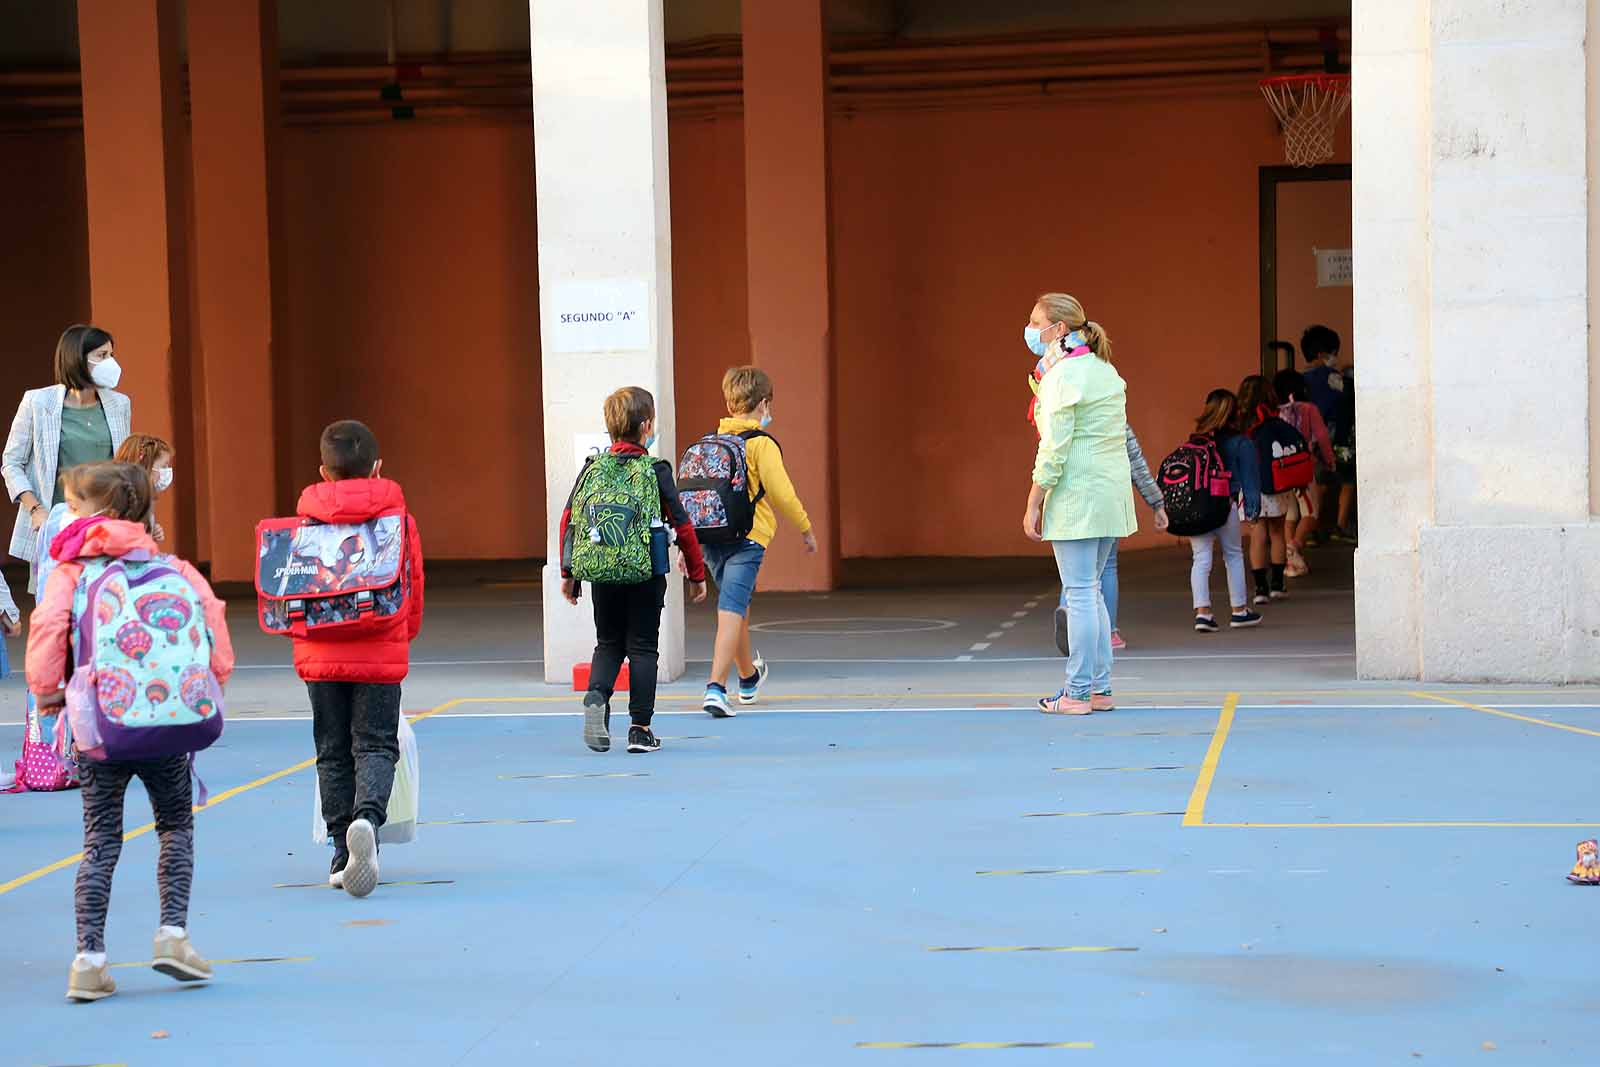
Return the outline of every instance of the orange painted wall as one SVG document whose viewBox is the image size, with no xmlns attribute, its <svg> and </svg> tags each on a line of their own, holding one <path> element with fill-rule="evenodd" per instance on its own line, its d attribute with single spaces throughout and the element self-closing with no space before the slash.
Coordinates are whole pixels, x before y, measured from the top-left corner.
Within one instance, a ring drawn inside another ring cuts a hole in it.
<svg viewBox="0 0 1600 1067">
<path fill-rule="evenodd" d="M 1238 94 L 836 118 L 832 128 L 841 555 L 1015 555 L 1036 552 L 1017 529 L 1035 440 L 1024 419 L 1030 358 L 1019 336 L 1034 294 L 1056 286 L 1077 293 L 1116 341 L 1118 362 L 1130 385 L 1130 417 L 1153 461 L 1173 447 L 1208 388 L 1235 383 L 1257 366 L 1257 166 L 1281 163 L 1281 145 L 1258 97 Z M 317 432 L 328 419 L 356 414 L 372 422 L 385 446 L 386 469 L 404 482 L 435 558 L 507 558 L 537 555 L 544 542 L 532 149 L 525 126 L 461 123 L 286 129 L 283 150 L 289 324 L 277 352 L 291 363 L 289 463 L 302 481 L 315 477 Z M 722 370 L 748 358 L 749 330 L 783 330 L 784 323 L 746 321 L 742 126 L 737 119 L 673 119 L 670 145 L 679 445 L 721 416 Z M 0 367 L 32 366 L 11 388 L 47 381 L 53 339 L 87 299 L 79 134 L 5 135 L 0 185 L 8 227 L 27 225 L 26 253 L 0 262 Z"/>
<path fill-rule="evenodd" d="M 0 258 L 0 400 L 0 418 L 7 430 L 23 391 L 54 383 L 53 352 L 63 328 L 90 316 L 87 214 L 83 140 L 78 130 L 0 133 L 0 233 L 4 234 L 5 253 Z"/>
<path fill-rule="evenodd" d="M 288 129 L 282 141 L 286 228 L 288 336 L 278 351 L 292 362 L 290 469 L 302 483 L 316 480 L 319 430 L 333 418 L 358 417 L 372 425 L 383 447 L 386 473 L 402 481 L 424 536 L 426 552 L 437 558 L 523 558 L 538 554 L 544 542 L 543 473 L 532 149 L 527 130 L 487 124 Z"/>
<path fill-rule="evenodd" d="M 1318 287 L 1314 249 L 1350 248 L 1352 240 L 1351 184 L 1347 181 L 1280 183 L 1277 196 L 1278 328 L 1279 336 L 1298 345 L 1304 328 L 1317 322 L 1338 331 L 1342 342 L 1341 357 L 1353 361 L 1353 287 Z M 1297 361 L 1297 369 L 1304 369 L 1304 359 Z"/>
</svg>

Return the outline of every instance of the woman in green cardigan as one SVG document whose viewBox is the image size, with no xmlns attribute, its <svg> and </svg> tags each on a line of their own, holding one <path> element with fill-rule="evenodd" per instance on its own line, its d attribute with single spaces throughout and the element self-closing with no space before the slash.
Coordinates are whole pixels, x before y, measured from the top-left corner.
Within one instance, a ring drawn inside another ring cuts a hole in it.
<svg viewBox="0 0 1600 1067">
<path fill-rule="evenodd" d="M 1039 710 L 1049 714 L 1083 714 L 1112 710 L 1110 620 L 1101 590 L 1101 576 L 1117 540 L 1137 531 L 1130 488 L 1131 474 L 1126 445 L 1126 384 L 1112 365 L 1112 344 L 1101 325 L 1088 320 L 1078 299 L 1063 293 L 1046 293 L 1037 300 L 1024 334 L 1025 342 L 1040 359 L 1041 378 L 1036 418 L 1040 439 L 1023 526 L 1029 539 L 1051 543 L 1067 600 L 1069 644 L 1066 684 L 1055 696 L 1039 700 Z"/>
</svg>

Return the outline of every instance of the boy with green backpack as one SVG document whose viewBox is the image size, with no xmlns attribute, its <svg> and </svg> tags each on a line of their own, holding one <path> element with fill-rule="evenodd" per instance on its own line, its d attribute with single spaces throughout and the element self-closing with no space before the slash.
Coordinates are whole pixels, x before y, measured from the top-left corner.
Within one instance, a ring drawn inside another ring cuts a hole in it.
<svg viewBox="0 0 1600 1067">
<path fill-rule="evenodd" d="M 590 584 L 597 638 L 584 705 L 584 740 L 590 749 L 601 753 L 610 750 L 610 701 L 625 656 L 631 672 L 629 753 L 648 753 L 661 747 L 651 728 L 657 685 L 660 622 L 665 600 L 668 565 L 668 523 L 675 531 L 695 603 L 706 599 L 706 569 L 693 526 L 680 501 L 669 463 L 647 454 L 656 439 L 653 395 L 639 387 L 624 387 L 607 398 L 603 412 L 612 447 L 588 461 L 580 473 L 560 521 L 562 592 L 570 604 L 577 605 L 583 581 Z"/>
</svg>

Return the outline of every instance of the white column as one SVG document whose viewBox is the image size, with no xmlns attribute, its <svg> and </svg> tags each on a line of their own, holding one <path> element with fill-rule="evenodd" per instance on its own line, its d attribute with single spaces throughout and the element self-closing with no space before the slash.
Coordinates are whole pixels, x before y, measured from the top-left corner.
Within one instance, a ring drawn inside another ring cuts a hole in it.
<svg viewBox="0 0 1600 1067">
<path fill-rule="evenodd" d="M 558 522 L 575 479 L 575 452 L 605 435 L 601 404 L 609 393 L 625 385 L 643 386 L 655 395 L 659 438 L 654 451 L 666 459 L 675 456 L 668 159 L 662 0 L 530 0 L 541 335 L 549 563 L 543 575 L 545 681 L 570 685 L 572 666 L 590 659 L 595 633 L 588 599 L 573 609 L 560 596 Z M 661 680 L 679 677 L 684 667 L 682 582 L 671 579 L 662 631 Z"/>
<path fill-rule="evenodd" d="M 1358 666 L 1363 675 L 1434 680 L 1571 681 L 1600 678 L 1600 527 L 1589 526 L 1589 310 L 1585 0 L 1357 0 L 1355 7 L 1356 310 L 1362 546 L 1357 558 Z"/>
</svg>

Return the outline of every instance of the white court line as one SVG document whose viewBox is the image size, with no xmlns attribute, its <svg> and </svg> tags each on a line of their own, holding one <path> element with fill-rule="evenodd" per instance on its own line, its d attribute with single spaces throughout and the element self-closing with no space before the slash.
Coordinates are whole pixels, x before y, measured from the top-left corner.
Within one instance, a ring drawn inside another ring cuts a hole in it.
<svg viewBox="0 0 1600 1067">
<path fill-rule="evenodd" d="M 1212 660 L 1234 660 L 1355 659 L 1354 653 L 1308 652 L 1304 653 L 1222 653 L 1187 655 L 1120 655 L 1114 658 L 1119 662 L 1146 661 L 1150 662 Z M 944 665 L 974 662 L 970 654 L 951 657 L 852 658 L 790 658 L 771 660 L 776 664 L 843 665 L 854 664 L 903 665 Z M 484 666 L 535 665 L 544 663 L 543 659 L 486 659 L 469 660 L 412 661 L 412 668 Z M 990 657 L 983 664 L 1026 663 L 1061 663 L 1063 658 L 1057 655 L 1029 657 Z M 239 671 L 292 670 L 293 664 L 240 664 L 234 668 Z M 698 666 L 708 664 L 709 660 L 688 659 L 687 663 Z"/>
<path fill-rule="evenodd" d="M 960 705 L 879 707 L 741 708 L 739 718 L 793 714 L 798 715 L 955 712 L 972 713 L 1036 712 L 1036 707 L 1029 705 L 978 708 Z M 1429 704 L 1376 704 L 1310 705 L 1238 704 L 1238 710 L 1282 711 L 1287 710 L 1437 710 L 1442 705 Z M 584 713 L 580 710 L 552 710 L 546 711 L 490 712 L 448 712 L 430 717 L 429 723 L 458 719 L 547 718 L 578 718 Z M 1214 713 L 1219 702 L 1181 704 L 1119 704 L 1119 710 L 1129 712 L 1153 712 L 1176 711 Z M 307 722 L 311 717 L 309 712 L 300 715 L 238 716 L 230 719 L 228 723 Z M 1501 709 L 1600 710 L 1599 705 L 1500 704 Z M 697 708 L 657 709 L 657 716 L 705 716 L 703 709 Z M 21 721 L 0 722 L 0 728 L 22 727 Z"/>
<path fill-rule="evenodd" d="M 985 639 L 990 641 L 997 640 L 1003 637 L 1004 633 L 1000 630 L 996 630 L 985 635 Z"/>
<path fill-rule="evenodd" d="M 1008 620 L 1000 623 L 1001 629 L 1010 629 L 1016 626 L 1016 620 Z"/>
<path fill-rule="evenodd" d="M 1018 611 L 1012 613 L 1012 619 L 1022 619 L 1027 617 L 1028 613 L 1027 611 Z"/>
<path fill-rule="evenodd" d="M 987 642 L 979 642 L 974 644 L 970 647 L 970 651 L 975 652 L 981 652 L 991 648 L 991 643 L 986 641 Z"/>
</svg>

